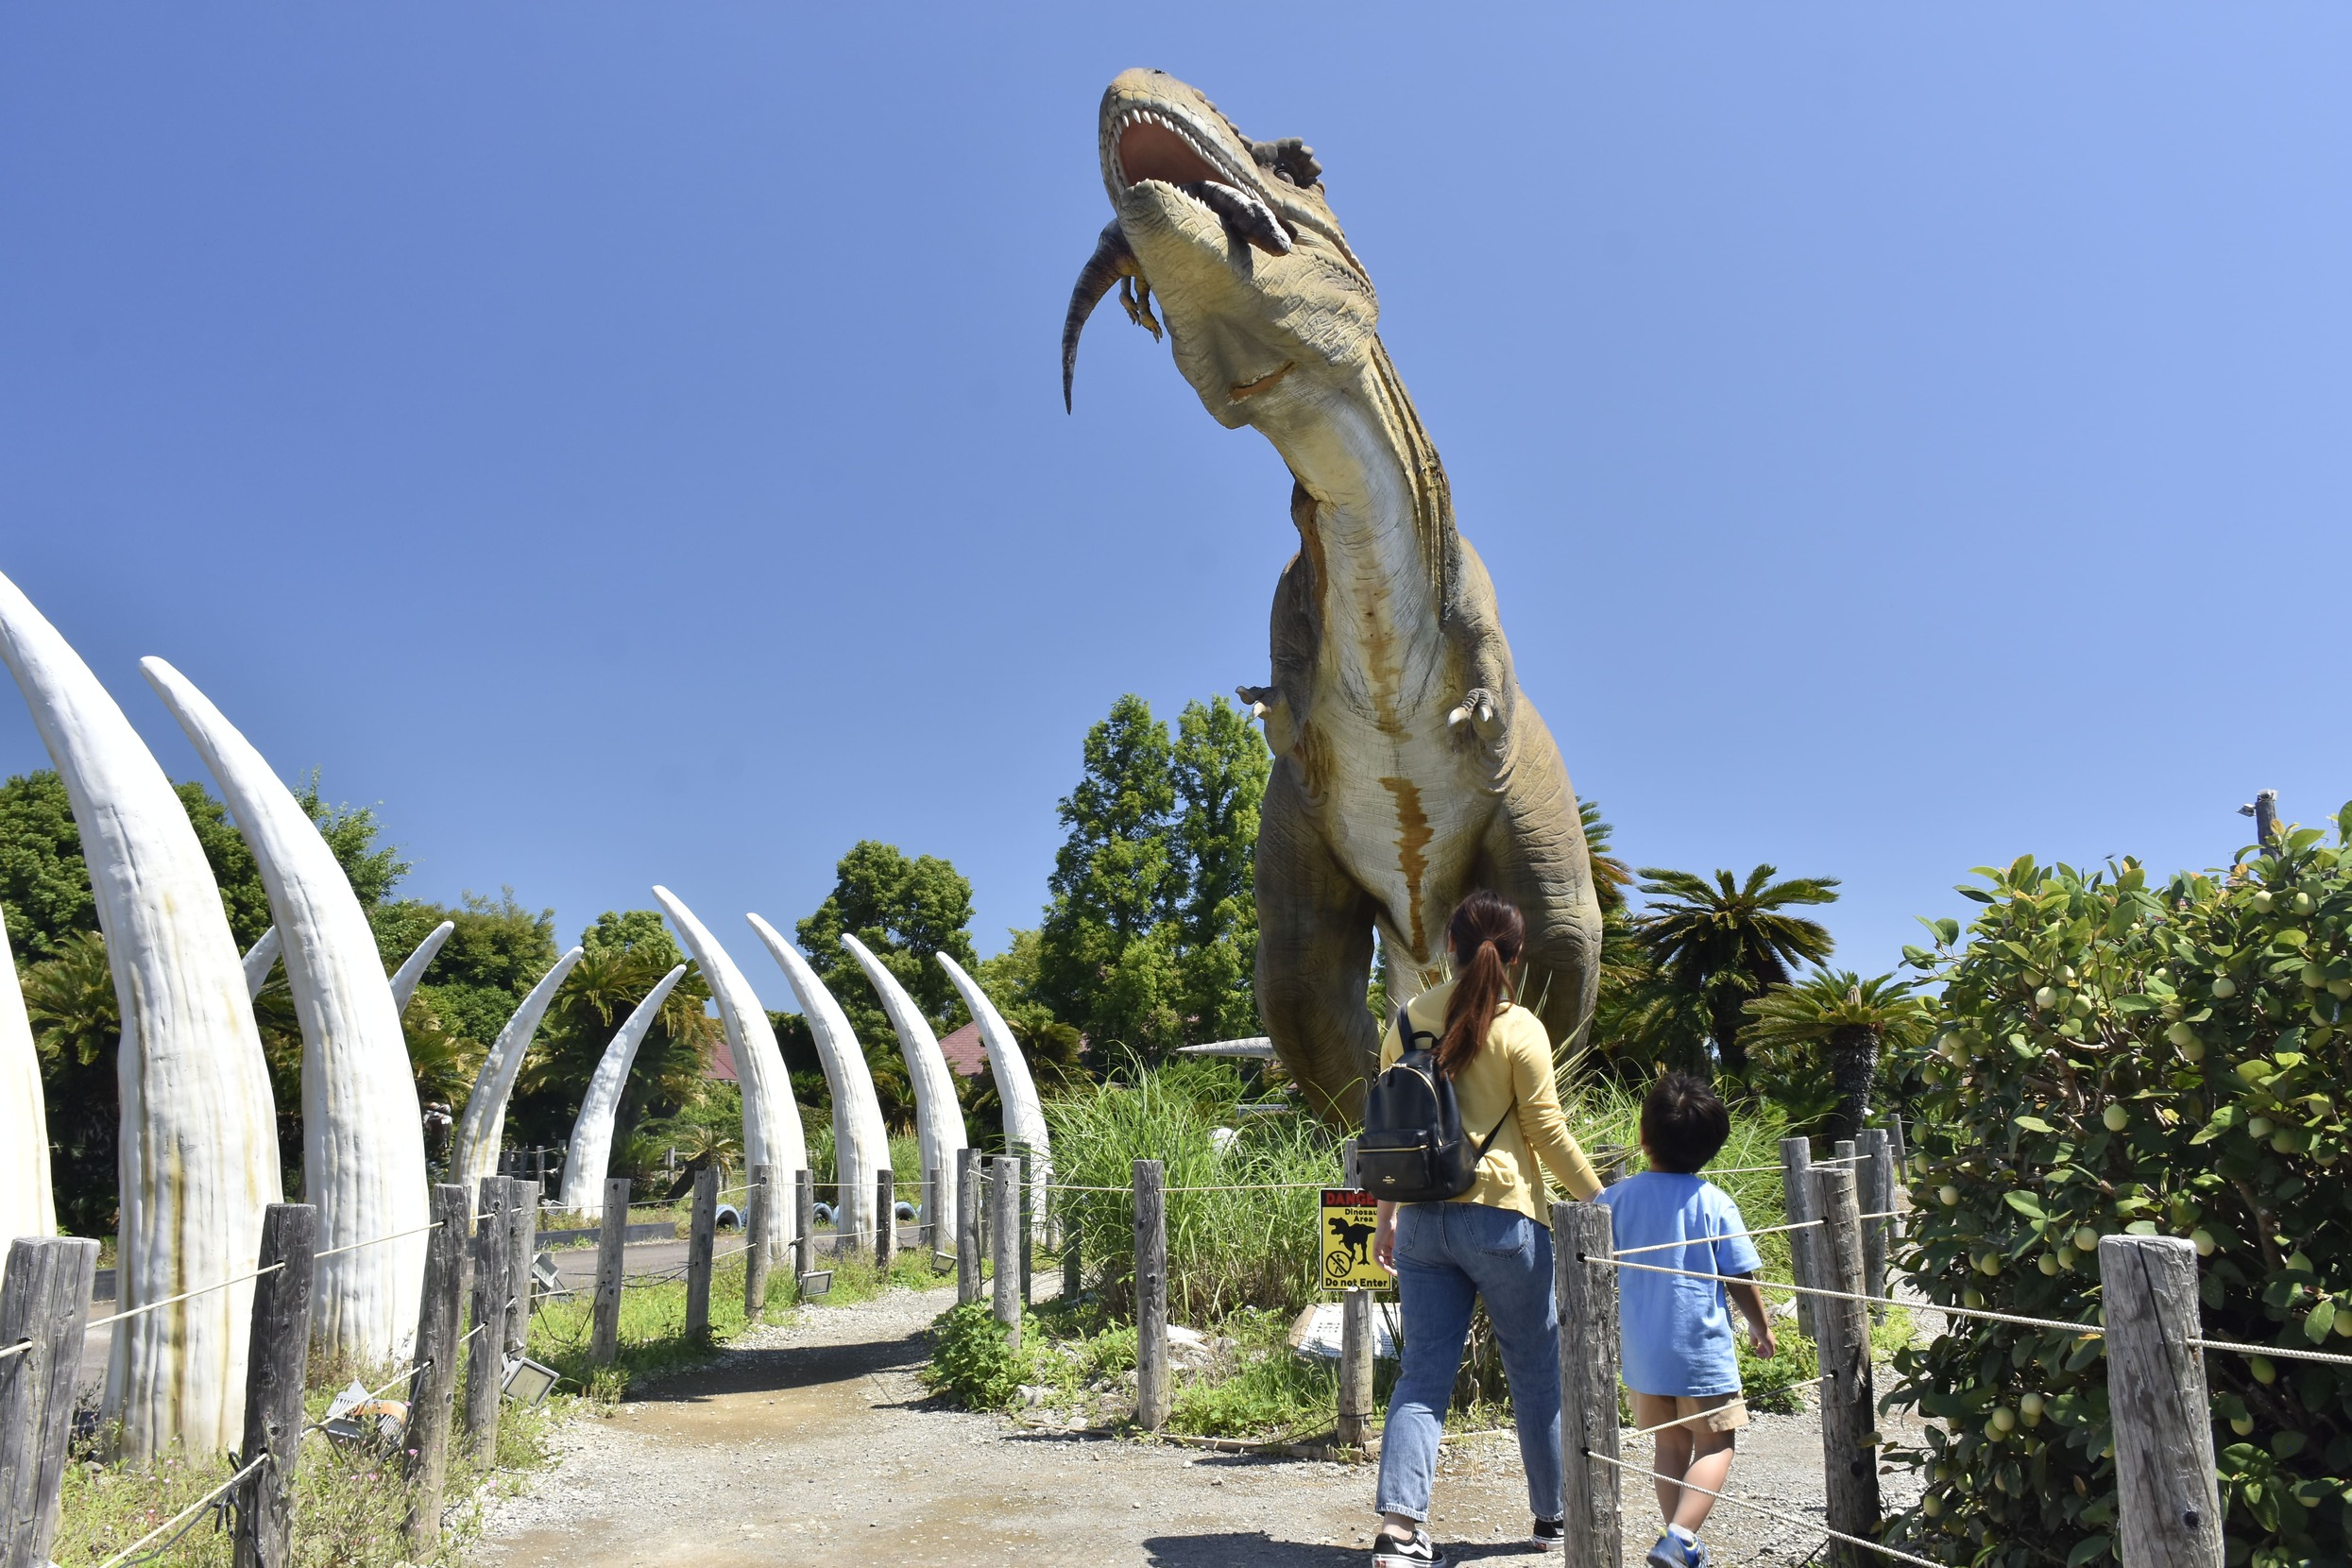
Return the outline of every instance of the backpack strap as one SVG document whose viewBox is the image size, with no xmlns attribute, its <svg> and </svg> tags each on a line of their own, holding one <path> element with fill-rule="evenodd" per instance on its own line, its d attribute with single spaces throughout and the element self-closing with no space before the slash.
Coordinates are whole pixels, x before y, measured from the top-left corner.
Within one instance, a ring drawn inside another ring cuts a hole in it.
<svg viewBox="0 0 2352 1568">
<path fill-rule="evenodd" d="M 1487 1136 L 1478 1146 L 1478 1157 L 1481 1161 L 1491 1149 L 1503 1127 L 1511 1119 L 1516 1108 L 1516 1098 L 1515 1094 L 1507 1108 L 1504 1117 L 1500 1119 Z"/>
</svg>

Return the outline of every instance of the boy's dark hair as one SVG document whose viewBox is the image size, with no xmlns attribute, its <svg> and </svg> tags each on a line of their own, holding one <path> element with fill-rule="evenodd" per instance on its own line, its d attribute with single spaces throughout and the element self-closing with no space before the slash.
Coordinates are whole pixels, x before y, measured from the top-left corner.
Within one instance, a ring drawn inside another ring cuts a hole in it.
<svg viewBox="0 0 2352 1568">
<path fill-rule="evenodd" d="M 1674 1072 L 1660 1079 L 1646 1096 L 1641 1113 L 1640 1133 L 1656 1168 L 1672 1173 L 1696 1173 L 1719 1151 L 1730 1134 L 1728 1110 L 1707 1082 L 1687 1073 Z"/>
</svg>

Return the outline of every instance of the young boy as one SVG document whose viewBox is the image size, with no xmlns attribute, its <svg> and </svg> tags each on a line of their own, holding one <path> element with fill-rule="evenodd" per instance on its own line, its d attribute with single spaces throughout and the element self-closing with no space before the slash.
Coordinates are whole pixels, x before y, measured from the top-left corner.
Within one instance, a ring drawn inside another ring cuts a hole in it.
<svg viewBox="0 0 2352 1568">
<path fill-rule="evenodd" d="M 1737 1206 L 1728 1195 L 1697 1174 L 1730 1137 L 1729 1112 L 1705 1082 L 1679 1072 L 1658 1081 L 1642 1106 L 1640 1139 L 1651 1168 L 1606 1189 L 1597 1200 L 1611 1208 L 1614 1247 L 1631 1262 L 1691 1271 L 1680 1275 L 1621 1268 L 1619 1273 L 1623 1373 L 1638 1428 L 1656 1428 L 1654 1472 L 1658 1499 L 1667 1527 L 1645 1559 L 1654 1568 L 1706 1568 L 1712 1558 L 1697 1535 L 1730 1471 L 1736 1430 L 1747 1424 L 1726 1296 L 1746 1320 L 1755 1354 L 1769 1358 L 1776 1345 L 1761 1292 L 1752 1280 L 1761 1261 Z M 1734 1276 L 1729 1285 L 1691 1274 Z"/>
</svg>

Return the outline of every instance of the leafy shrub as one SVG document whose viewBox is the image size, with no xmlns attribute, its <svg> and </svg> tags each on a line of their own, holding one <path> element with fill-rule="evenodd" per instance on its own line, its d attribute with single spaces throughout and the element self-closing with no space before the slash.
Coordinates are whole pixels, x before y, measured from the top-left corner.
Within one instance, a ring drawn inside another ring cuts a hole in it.
<svg viewBox="0 0 2352 1568">
<path fill-rule="evenodd" d="M 2182 875 L 2155 887 L 2136 861 L 2096 875 L 2021 860 L 1966 895 L 1987 906 L 1963 940 L 1957 922 L 1940 923 L 1936 950 L 1911 949 L 1912 963 L 1944 980 L 1939 1042 L 1916 1055 L 1931 1143 L 1913 1169 L 1917 1218 L 1903 1261 L 1933 1300 L 2065 1321 L 2095 1322 L 2101 1308 L 2096 1239 L 2118 1232 L 2190 1237 L 2199 1251 L 2206 1335 L 2304 1348 L 2352 1337 L 2352 1194 L 2328 1172 L 2347 1150 L 2345 1000 L 2352 989 L 2352 816 L 2346 807 L 2333 849 L 2304 829 L 2225 875 Z M 2118 1500 L 2101 1339 L 1957 1319 L 1944 1336 L 1898 1356 L 1900 1397 L 1942 1424 L 1929 1431 L 1927 1494 L 1898 1529 L 1926 1554 L 1980 1564 L 2090 1563 L 2109 1554 Z M 2338 1367 L 2207 1353 L 2230 1564 L 2345 1560 L 2352 1478 L 2352 1377 Z"/>
<path fill-rule="evenodd" d="M 1029 1371 L 1028 1357 L 1011 1345 L 1006 1326 L 997 1321 L 987 1304 L 976 1302 L 949 1309 L 933 1321 L 933 1354 L 921 1375 L 926 1386 L 966 1409 L 1005 1409 L 1013 1406 Z"/>
</svg>

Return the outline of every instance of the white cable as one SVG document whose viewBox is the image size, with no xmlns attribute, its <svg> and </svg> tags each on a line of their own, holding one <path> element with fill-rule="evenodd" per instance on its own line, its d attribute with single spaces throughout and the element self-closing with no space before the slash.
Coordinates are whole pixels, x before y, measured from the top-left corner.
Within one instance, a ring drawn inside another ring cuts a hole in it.
<svg viewBox="0 0 2352 1568">
<path fill-rule="evenodd" d="M 92 1321 L 84 1327 L 94 1328 L 144 1314 L 197 1296 L 258 1278 L 285 1268 L 281 1261 L 227 1280 L 196 1288 L 141 1306 Z"/>
<path fill-rule="evenodd" d="M 1929 1311 L 1992 1321 L 2007 1322 L 2072 1334 L 2082 1338 L 2104 1337 L 2105 1327 L 2032 1318 L 1933 1303 L 1908 1302 L 1853 1292 L 1826 1290 L 1745 1276 L 1730 1276 L 1578 1254 L 1577 1260 L 1639 1270 L 1712 1280 L 1721 1283 L 1740 1283 L 1803 1295 Z"/>
<path fill-rule="evenodd" d="M 206 1496 L 108 1560 L 101 1568 L 117 1568 L 133 1558 L 147 1544 L 202 1510 L 216 1504 L 220 1498 L 269 1462 L 269 1456 L 264 1454 L 250 1462 Z"/>
<path fill-rule="evenodd" d="M 420 1234 L 438 1228 L 441 1222 L 435 1221 L 427 1225 L 386 1235 L 314 1253 L 315 1258 L 324 1258 L 379 1244 L 384 1241 Z"/>
<path fill-rule="evenodd" d="M 1948 1568 L 1931 1560 L 1790 1514 L 1784 1513 L 1746 1499 L 1672 1477 L 1587 1450 L 1585 1457 L 1654 1480 L 1682 1487 L 1809 1531 L 1817 1530 L 1834 1540 L 1856 1545 L 1922 1568 Z"/>
</svg>

